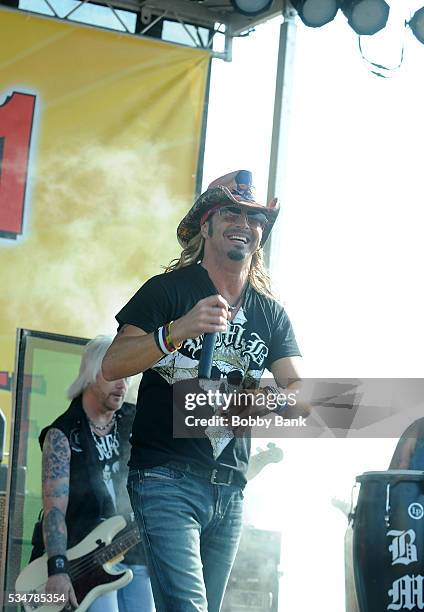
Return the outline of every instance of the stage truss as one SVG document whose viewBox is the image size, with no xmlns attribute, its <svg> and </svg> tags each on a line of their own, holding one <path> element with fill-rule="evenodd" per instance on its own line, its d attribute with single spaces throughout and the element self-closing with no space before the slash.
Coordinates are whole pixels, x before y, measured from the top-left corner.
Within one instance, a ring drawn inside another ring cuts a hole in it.
<svg viewBox="0 0 424 612">
<path fill-rule="evenodd" d="M 229 0 L 84 0 L 76 1 L 75 5 L 67 14 L 59 14 L 54 2 L 50 0 L 43 0 L 46 6 L 52 12 L 51 16 L 57 19 L 73 21 L 79 9 L 85 5 L 100 5 L 109 10 L 127 33 L 139 36 L 151 36 L 154 28 L 166 20 L 179 23 L 184 29 L 190 41 L 186 46 L 208 50 L 211 56 L 231 62 L 232 38 L 247 35 L 254 30 L 255 26 L 284 13 L 286 5 L 286 0 L 274 0 L 269 10 L 255 17 L 249 17 L 236 12 Z M 130 30 L 118 11 L 123 10 L 136 14 L 138 26 L 136 32 Z M 216 34 L 224 36 L 224 51 L 213 49 Z M 4 0 L 4 4 L 20 9 L 18 0 Z"/>
</svg>

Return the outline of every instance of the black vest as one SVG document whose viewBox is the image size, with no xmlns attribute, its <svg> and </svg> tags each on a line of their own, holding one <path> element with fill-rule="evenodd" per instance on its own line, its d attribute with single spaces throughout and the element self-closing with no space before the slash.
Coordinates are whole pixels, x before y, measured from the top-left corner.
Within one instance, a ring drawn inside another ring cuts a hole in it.
<svg viewBox="0 0 424 612">
<path fill-rule="evenodd" d="M 66 522 L 68 534 L 68 548 L 72 547 L 88 534 L 103 519 L 108 518 L 116 514 L 113 502 L 103 480 L 101 469 L 88 421 L 82 406 L 82 395 L 72 400 L 68 409 L 50 425 L 43 429 L 39 437 L 39 441 L 42 449 L 48 429 L 55 428 L 61 430 L 69 441 L 71 452 L 69 492 L 69 499 L 66 517 Z M 120 471 L 112 475 L 117 503 L 117 513 L 127 516 L 132 512 L 126 488 L 127 463 L 130 449 L 129 441 L 135 409 L 133 405 L 125 403 L 116 414 L 117 422 L 117 432 L 120 442 Z"/>
</svg>

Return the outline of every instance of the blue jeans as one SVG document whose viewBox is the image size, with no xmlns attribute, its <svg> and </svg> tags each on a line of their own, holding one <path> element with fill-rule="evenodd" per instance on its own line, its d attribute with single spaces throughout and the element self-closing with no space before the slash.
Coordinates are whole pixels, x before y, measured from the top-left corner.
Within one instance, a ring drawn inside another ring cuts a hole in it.
<svg viewBox="0 0 424 612">
<path fill-rule="evenodd" d="M 117 591 L 110 591 L 106 593 L 97 597 L 87 610 L 87 612 L 119 612 L 118 606 L 117 595 Z"/>
<path fill-rule="evenodd" d="M 165 466 L 140 470 L 129 470 L 128 489 L 135 516 L 139 525 L 147 558 L 157 612 L 219 612 L 228 579 L 237 550 L 242 528 L 242 505 L 243 494 L 241 488 L 235 485 L 212 484 L 205 479 Z"/>
<path fill-rule="evenodd" d="M 153 598 L 148 571 L 146 565 L 131 565 L 122 563 L 118 563 L 113 566 L 114 571 L 122 571 L 127 569 L 131 569 L 133 573 L 133 578 L 129 584 L 122 588 L 117 590 L 111 591 L 100 596 L 90 605 L 86 612 L 155 612 L 155 608 Z"/>
<path fill-rule="evenodd" d="M 146 565 L 138 565 L 119 563 L 115 569 L 131 569 L 133 573 L 133 579 L 129 584 L 117 591 L 117 596 L 119 612 L 154 612 L 155 610 L 152 591 L 148 571 Z"/>
</svg>

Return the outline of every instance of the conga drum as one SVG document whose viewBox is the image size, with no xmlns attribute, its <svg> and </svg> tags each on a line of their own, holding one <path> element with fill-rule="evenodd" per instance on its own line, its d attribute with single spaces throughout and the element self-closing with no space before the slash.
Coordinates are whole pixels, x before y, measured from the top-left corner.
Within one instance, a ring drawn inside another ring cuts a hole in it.
<svg viewBox="0 0 424 612">
<path fill-rule="evenodd" d="M 383 472 L 367 472 L 355 478 L 360 485 L 358 500 L 353 519 L 353 554 L 355 583 L 360 612 L 384 612 L 394 610 L 424 611 L 424 472 L 408 470 L 391 470 Z"/>
</svg>

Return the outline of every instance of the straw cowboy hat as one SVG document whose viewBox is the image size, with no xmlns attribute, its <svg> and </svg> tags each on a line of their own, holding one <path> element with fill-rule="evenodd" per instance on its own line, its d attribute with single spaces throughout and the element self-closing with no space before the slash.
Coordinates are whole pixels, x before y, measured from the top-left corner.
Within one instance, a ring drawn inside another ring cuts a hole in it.
<svg viewBox="0 0 424 612">
<path fill-rule="evenodd" d="M 244 170 L 238 170 L 220 177 L 212 182 L 204 193 L 200 195 L 192 207 L 180 223 L 177 229 L 177 237 L 181 246 L 185 248 L 193 237 L 199 233 L 200 227 L 211 214 L 222 207 L 235 205 L 261 212 L 267 217 L 268 222 L 263 229 L 262 246 L 267 239 L 279 212 L 279 208 L 277 198 L 272 199 L 267 206 L 260 203 L 255 200 L 252 193 L 252 172 Z"/>
</svg>

